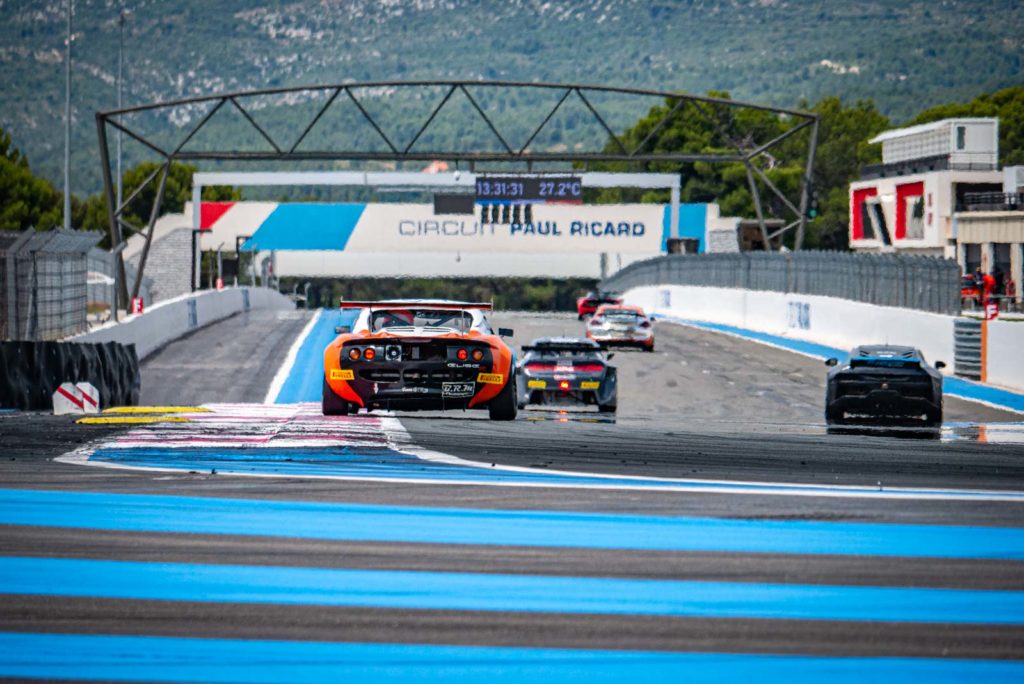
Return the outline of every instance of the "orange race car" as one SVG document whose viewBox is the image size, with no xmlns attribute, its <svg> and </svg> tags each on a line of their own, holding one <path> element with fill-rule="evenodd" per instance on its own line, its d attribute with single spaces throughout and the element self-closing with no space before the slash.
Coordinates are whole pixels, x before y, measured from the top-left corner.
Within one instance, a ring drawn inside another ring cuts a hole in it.
<svg viewBox="0 0 1024 684">
<path fill-rule="evenodd" d="M 325 348 L 322 409 L 325 415 L 344 415 L 364 409 L 428 410 L 487 409 L 492 420 L 512 420 L 517 416 L 516 367 L 513 349 L 501 338 L 514 333 L 500 327 L 495 335 L 484 314 L 492 309 L 491 304 L 433 300 L 402 300 L 381 302 L 341 302 L 341 309 L 361 309 L 351 327 L 336 327 L 337 338 Z"/>
</svg>

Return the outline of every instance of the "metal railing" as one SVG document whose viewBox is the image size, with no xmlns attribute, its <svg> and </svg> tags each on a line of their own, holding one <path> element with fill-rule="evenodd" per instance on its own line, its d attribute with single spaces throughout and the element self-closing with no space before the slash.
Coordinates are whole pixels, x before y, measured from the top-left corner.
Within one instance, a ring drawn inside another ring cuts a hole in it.
<svg viewBox="0 0 1024 684">
<path fill-rule="evenodd" d="M 885 306 L 906 308 L 951 315 L 960 313 L 960 270 L 956 261 L 931 257 L 882 254 L 801 251 L 788 253 L 745 252 L 728 254 L 668 255 L 631 264 L 603 281 L 601 287 L 606 290 L 623 291 L 632 287 L 662 285 L 681 285 L 732 288 L 835 297 Z"/>
<path fill-rule="evenodd" d="M 0 283 L 3 289 L 0 299 L 0 339 L 57 340 L 85 330 L 87 309 L 87 252 L 103 237 L 98 233 L 56 230 L 40 232 L 30 229 L 22 233 L 0 232 Z"/>
<path fill-rule="evenodd" d="M 1014 193 L 989 192 L 985 193 L 966 193 L 962 202 L 956 210 L 969 212 L 980 211 L 1024 211 L 1024 193 L 1020 192 Z"/>
</svg>

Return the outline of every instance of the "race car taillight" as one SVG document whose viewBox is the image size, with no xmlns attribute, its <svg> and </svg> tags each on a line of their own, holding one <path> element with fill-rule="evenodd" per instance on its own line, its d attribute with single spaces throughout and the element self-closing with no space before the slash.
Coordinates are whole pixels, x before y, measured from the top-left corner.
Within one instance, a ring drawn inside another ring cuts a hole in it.
<svg viewBox="0 0 1024 684">
<path fill-rule="evenodd" d="M 568 391 L 570 387 L 570 383 L 564 380 L 559 382 L 559 388 L 564 391 Z"/>
<path fill-rule="evenodd" d="M 472 353 L 472 357 L 473 361 L 478 362 L 482 361 L 484 357 L 484 352 L 480 349 L 475 349 Z"/>
<path fill-rule="evenodd" d="M 525 367 L 527 370 L 537 372 L 553 372 L 555 369 L 555 364 L 551 363 L 546 363 L 535 362 L 531 363 L 527 363 Z"/>
<path fill-rule="evenodd" d="M 466 361 L 469 355 L 466 349 L 462 348 L 457 350 L 456 356 L 459 361 Z"/>
<path fill-rule="evenodd" d="M 574 364 L 574 370 L 578 372 L 596 373 L 604 370 L 603 364 L 591 363 Z"/>
<path fill-rule="evenodd" d="M 361 356 L 361 350 L 356 347 L 349 349 L 348 355 L 349 359 L 353 361 L 359 360 Z"/>
<path fill-rule="evenodd" d="M 376 355 L 375 348 L 370 347 L 365 350 L 363 355 L 365 359 L 369 361 L 374 359 Z"/>
</svg>

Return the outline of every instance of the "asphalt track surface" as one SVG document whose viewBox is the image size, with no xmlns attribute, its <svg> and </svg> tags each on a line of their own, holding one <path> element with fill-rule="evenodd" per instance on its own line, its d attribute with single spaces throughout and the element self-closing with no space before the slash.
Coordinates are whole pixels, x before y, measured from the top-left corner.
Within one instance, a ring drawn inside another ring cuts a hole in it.
<svg viewBox="0 0 1024 684">
<path fill-rule="evenodd" d="M 10 677 L 205 681 L 402 680 L 459 681 L 700 681 L 759 677 L 779 681 L 934 680 L 1022 681 L 1024 668 L 1024 501 L 699 492 L 236 476 L 206 471 L 155 472 L 88 467 L 51 459 L 91 441 L 123 438 L 125 427 L 78 426 L 60 417 L 0 416 L 0 655 L 0 675 Z M 821 417 L 825 368 L 818 361 L 729 337 L 660 323 L 656 353 L 619 352 L 620 401 L 615 423 L 588 411 L 529 410 L 512 424 L 491 423 L 482 412 L 401 415 L 400 423 L 416 446 L 489 465 L 628 476 L 839 485 L 1018 492 L 1024 489 L 1024 446 L 980 442 L 984 424 L 1021 420 L 1018 415 L 948 398 L 942 439 L 894 435 L 826 435 Z M 143 365 L 143 397 L 155 403 L 260 401 L 307 316 L 299 313 L 235 317 L 170 345 Z M 504 315 L 493 322 L 515 328 L 519 346 L 536 336 L 580 332 L 574 317 Z"/>
</svg>

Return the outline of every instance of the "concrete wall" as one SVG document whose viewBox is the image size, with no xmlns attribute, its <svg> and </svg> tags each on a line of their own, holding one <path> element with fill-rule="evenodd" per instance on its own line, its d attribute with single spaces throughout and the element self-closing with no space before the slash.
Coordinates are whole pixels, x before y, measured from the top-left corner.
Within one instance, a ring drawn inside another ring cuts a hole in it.
<svg viewBox="0 0 1024 684">
<path fill-rule="evenodd" d="M 145 276 L 150 282 L 149 292 L 152 298 L 144 298 L 146 306 L 191 293 L 192 249 L 192 234 L 190 213 L 163 215 L 157 222 L 145 269 Z M 130 270 L 137 269 L 145 243 L 145 235 L 136 233 L 128 239 L 128 244 L 123 254 L 126 264 Z M 134 275 L 129 280 L 129 293 L 134 283 Z"/>
<path fill-rule="evenodd" d="M 954 342 L 953 333 L 954 317 L 891 307 L 883 307 L 836 298 L 723 288 L 666 285 L 632 288 L 623 294 L 627 303 L 640 305 L 649 312 L 681 318 L 724 324 L 845 349 L 861 344 L 884 343 L 913 345 L 920 348 L 929 362 L 946 361 L 951 372 Z"/>
<path fill-rule="evenodd" d="M 985 380 L 990 383 L 1016 389 L 1024 389 L 1024 321 L 1006 321 L 994 320 L 987 322 L 985 359 L 986 363 Z"/>
<path fill-rule="evenodd" d="M 76 342 L 101 342 L 114 341 L 126 344 L 135 344 L 139 360 L 143 359 L 165 345 L 191 332 L 240 312 L 252 309 L 294 309 L 293 302 L 276 291 L 265 288 L 253 288 L 239 287 L 193 293 L 159 303 L 148 309 L 144 314 L 128 317 L 121 321 L 72 338 Z"/>
</svg>

